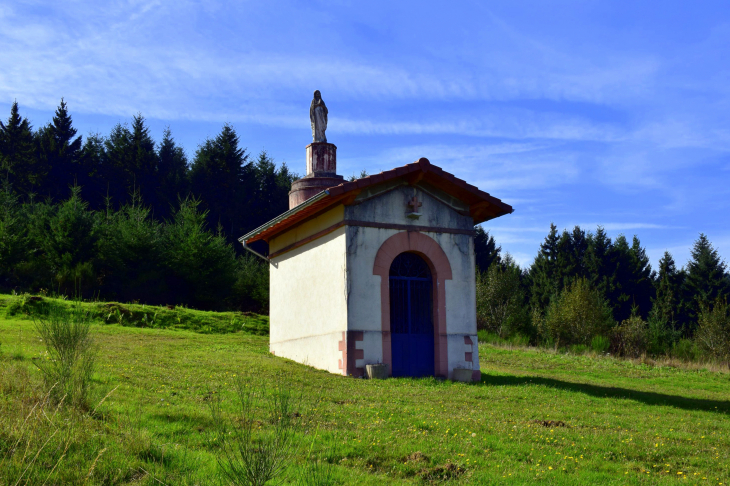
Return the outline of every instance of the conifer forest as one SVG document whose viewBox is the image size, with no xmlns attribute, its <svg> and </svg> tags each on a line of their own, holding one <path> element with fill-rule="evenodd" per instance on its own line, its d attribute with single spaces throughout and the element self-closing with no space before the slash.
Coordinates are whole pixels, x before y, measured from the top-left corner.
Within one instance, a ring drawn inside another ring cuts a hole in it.
<svg viewBox="0 0 730 486">
<path fill-rule="evenodd" d="M 268 270 L 264 262 L 244 252 L 236 240 L 240 236 L 287 210 L 290 184 L 299 177 L 283 164 L 277 166 L 269 153 L 248 154 L 233 126 L 224 125 L 219 134 L 200 143 L 191 161 L 168 129 L 155 141 L 141 114 L 128 123 L 116 125 L 109 134 L 78 135 L 63 99 L 49 124 L 35 128 L 14 103 L 8 118 L 0 123 L 0 293 L 40 293 L 162 305 L 184 305 L 201 309 L 266 312 L 268 304 Z M 667 251 L 654 269 L 638 236 L 610 238 L 602 227 L 561 231 L 552 224 L 530 267 L 521 269 L 487 231 L 475 227 L 477 319 L 481 340 L 590 350 L 627 356 L 670 355 L 685 359 L 706 357 L 726 362 L 730 359 L 730 275 L 722 256 L 704 234 L 697 235 L 688 264 L 680 268 Z"/>
</svg>

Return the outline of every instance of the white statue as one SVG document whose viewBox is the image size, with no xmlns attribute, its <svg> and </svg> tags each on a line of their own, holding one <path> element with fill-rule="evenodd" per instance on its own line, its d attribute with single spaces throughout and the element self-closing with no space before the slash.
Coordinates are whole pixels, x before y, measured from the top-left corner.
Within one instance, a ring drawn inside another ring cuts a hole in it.
<svg viewBox="0 0 730 486">
<path fill-rule="evenodd" d="M 322 98 L 319 90 L 314 90 L 314 100 L 313 98 L 310 108 L 310 118 L 312 130 L 313 142 L 327 142 L 325 132 L 327 128 L 328 114 L 328 110 Z"/>
</svg>

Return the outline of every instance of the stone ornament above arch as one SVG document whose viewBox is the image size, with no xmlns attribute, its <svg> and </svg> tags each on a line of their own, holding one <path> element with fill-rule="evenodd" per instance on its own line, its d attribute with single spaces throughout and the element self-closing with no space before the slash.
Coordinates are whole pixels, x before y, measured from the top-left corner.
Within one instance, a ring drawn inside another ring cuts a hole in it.
<svg viewBox="0 0 730 486">
<path fill-rule="evenodd" d="M 433 307 L 435 372 L 436 376 L 448 377 L 448 356 L 445 303 L 445 280 L 452 280 L 452 271 L 448 258 L 442 248 L 433 238 L 415 231 L 404 231 L 396 234 L 388 238 L 381 246 L 376 255 L 372 274 L 381 276 L 381 323 L 383 346 L 383 362 L 388 365 L 389 374 L 392 374 L 392 361 L 390 327 L 390 302 L 389 279 L 390 267 L 395 257 L 404 252 L 411 252 L 421 255 L 429 266 L 433 277 Z"/>
</svg>

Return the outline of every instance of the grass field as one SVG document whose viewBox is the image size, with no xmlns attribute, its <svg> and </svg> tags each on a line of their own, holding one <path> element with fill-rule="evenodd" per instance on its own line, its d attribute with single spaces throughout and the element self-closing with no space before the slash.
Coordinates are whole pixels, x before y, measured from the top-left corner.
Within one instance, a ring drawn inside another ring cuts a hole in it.
<svg viewBox="0 0 730 486">
<path fill-rule="evenodd" d="M 300 450 L 284 478 L 292 484 L 313 457 L 329 467 L 338 484 L 522 484 L 539 481 L 546 484 L 730 484 L 730 373 L 654 366 L 609 358 L 558 354 L 532 349 L 505 349 L 481 344 L 482 383 L 464 384 L 432 379 L 369 381 L 337 376 L 269 355 L 266 336 L 256 335 L 266 318 L 251 316 L 259 325 L 220 333 L 100 323 L 92 326 L 99 351 L 90 411 L 48 408 L 44 416 L 30 412 L 44 394 L 33 362 L 43 351 L 30 319 L 15 311 L 0 321 L 0 484 L 26 484 L 75 484 L 218 484 L 216 457 L 220 450 L 208 404 L 212 397 L 220 397 L 224 413 L 234 411 L 234 382 L 242 376 L 268 387 L 285 382 L 301 395 L 301 422 L 308 423 L 296 440 Z"/>
</svg>

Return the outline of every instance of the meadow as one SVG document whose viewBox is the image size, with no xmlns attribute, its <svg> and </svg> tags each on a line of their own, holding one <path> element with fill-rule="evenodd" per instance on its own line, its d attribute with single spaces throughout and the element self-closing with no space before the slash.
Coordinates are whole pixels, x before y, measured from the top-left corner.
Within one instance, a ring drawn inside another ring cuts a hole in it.
<svg viewBox="0 0 730 486">
<path fill-rule="evenodd" d="M 698 366 L 664 366 L 603 356 L 564 354 L 548 350 L 480 345 L 482 382 L 469 384 L 432 379 L 393 379 L 373 381 L 333 375 L 268 354 L 267 317 L 249 314 L 201 312 L 187 309 L 101 303 L 85 304 L 94 315 L 93 333 L 98 352 L 89 407 L 84 409 L 44 404 L 46 394 L 35 363 L 45 352 L 29 316 L 40 301 L 28 297 L 0 296 L 0 484 L 143 484 L 192 485 L 223 484 L 217 462 L 220 452 L 220 422 L 234 415 L 236 382 L 269 389 L 288 386 L 297 402 L 296 453 L 283 475 L 284 484 L 305 484 L 302 473 L 314 464 L 327 470 L 332 484 L 523 484 L 539 481 L 546 484 L 730 484 L 730 372 Z M 218 417 L 210 403 L 221 405 Z M 264 432 L 269 425 L 263 420 L 258 427 Z"/>
</svg>

